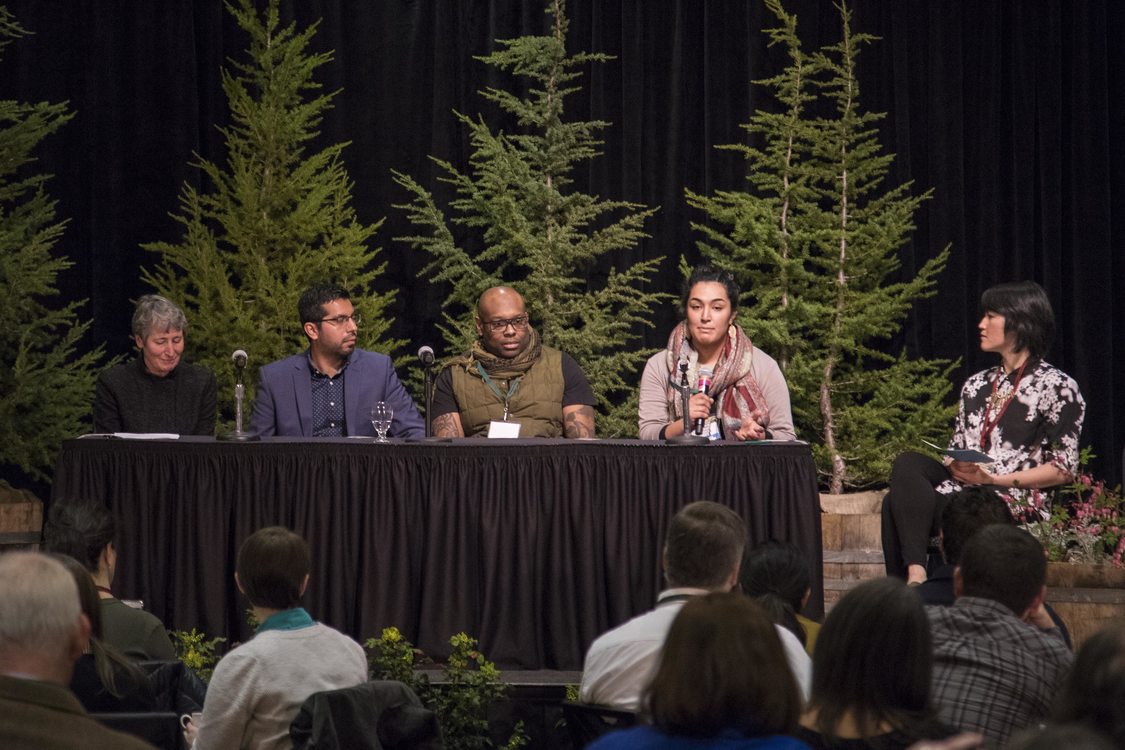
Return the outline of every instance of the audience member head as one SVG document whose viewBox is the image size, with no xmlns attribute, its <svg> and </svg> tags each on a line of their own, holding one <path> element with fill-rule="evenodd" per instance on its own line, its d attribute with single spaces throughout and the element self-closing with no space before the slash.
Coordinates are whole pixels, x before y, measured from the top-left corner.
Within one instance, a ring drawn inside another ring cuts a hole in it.
<svg viewBox="0 0 1125 750">
<path fill-rule="evenodd" d="M 664 545 L 664 573 L 670 587 L 689 587 L 727 591 L 736 583 L 746 540 L 746 529 L 741 519 L 733 510 L 712 501 L 696 501 L 682 508 L 671 520 Z"/>
<path fill-rule="evenodd" d="M 798 637 L 802 644 L 806 644 L 806 632 L 795 616 L 803 607 L 810 592 L 811 578 L 808 565 L 800 549 L 790 543 L 770 541 L 758 546 L 748 553 L 742 565 L 740 581 L 743 592 L 759 601 L 774 622 L 790 630 Z"/>
<path fill-rule="evenodd" d="M 1020 618 L 1040 603 L 1044 591 L 1046 576 L 1046 558 L 1041 544 L 1025 530 L 1004 524 L 995 524 L 984 527 L 974 534 L 964 546 L 960 563 L 954 574 L 954 595 L 989 599 L 1005 605 Z"/>
<path fill-rule="evenodd" d="M 999 284 L 985 290 L 982 295 L 981 306 L 984 312 L 992 312 L 1004 316 L 1004 332 L 1013 336 L 1014 347 L 1016 352 L 1028 351 L 1030 358 L 1041 359 L 1046 355 L 1052 343 L 1056 331 L 1052 307 L 1046 293 L 1039 284 L 1029 281 L 1020 281 Z"/>
<path fill-rule="evenodd" d="M 946 564 L 955 565 L 959 563 L 962 549 L 971 536 L 979 529 L 991 524 L 1006 524 L 1015 526 L 1016 522 L 1005 500 L 992 489 L 984 486 L 973 485 L 964 488 L 950 497 L 942 515 L 942 548 Z"/>
<path fill-rule="evenodd" d="M 236 573 L 236 581 L 240 589 L 255 607 L 272 610 L 292 609 L 299 605 L 307 584 L 311 566 L 310 552 L 307 544 L 301 536 L 283 527 L 275 526 L 258 530 L 245 540 L 238 553 Z"/>
<path fill-rule="evenodd" d="M 724 287 L 729 301 L 730 309 L 732 315 L 737 311 L 740 295 L 740 289 L 734 274 L 729 271 L 705 263 L 695 266 L 682 285 L 679 313 L 686 318 L 688 305 L 693 290 L 698 283 L 711 282 L 720 284 Z"/>
<path fill-rule="evenodd" d="M 62 564 L 73 578 L 77 587 L 81 612 L 87 617 L 90 624 L 90 633 L 91 639 L 101 639 L 103 635 L 100 601 L 97 589 L 88 569 L 72 556 L 52 551 L 48 556 Z"/>
<path fill-rule="evenodd" d="M 1088 726 L 1079 724 L 1069 724 L 1065 725 L 1050 725 L 1044 728 L 1031 728 L 1018 733 L 1005 745 L 1006 750 L 1116 750 L 1120 750 L 1120 745 L 1113 742 L 1107 736 Z"/>
<path fill-rule="evenodd" d="M 658 667 L 645 696 L 653 723 L 668 735 L 711 737 L 727 729 L 755 736 L 792 733 L 796 727 L 801 701 L 796 681 L 792 676 L 776 629 L 760 605 L 739 593 L 713 593 L 689 599 L 676 617 L 665 640 Z"/>
<path fill-rule="evenodd" d="M 1055 722 L 1084 724 L 1095 728 L 1112 738 L 1117 747 L 1125 747 L 1125 623 L 1117 622 L 1101 629 L 1083 642 L 1076 655 L 1075 662 L 1056 701 L 1052 717 Z"/>
<path fill-rule="evenodd" d="M 78 591 L 74 578 L 60 562 L 42 554 L 30 552 L 11 552 L 0 557 L 0 673 L 23 676 L 63 685 L 68 685 L 74 663 L 87 647 L 91 625 L 81 611 Z"/>
<path fill-rule="evenodd" d="M 898 578 L 884 578 L 867 581 L 848 592 L 832 609 L 821 628 L 813 658 L 813 674 L 809 708 L 816 712 L 815 727 L 823 736 L 834 737 L 842 721 L 849 717 L 865 736 L 881 735 L 880 725 L 888 724 L 902 731 L 909 731 L 911 726 L 930 717 L 932 653 L 929 625 L 921 600 Z"/>
<path fill-rule="evenodd" d="M 56 502 L 51 509 L 44 531 L 44 551 L 70 556 L 77 560 L 92 574 L 108 583 L 112 579 L 116 562 L 116 527 L 113 515 L 103 504 L 92 502 Z"/>
</svg>

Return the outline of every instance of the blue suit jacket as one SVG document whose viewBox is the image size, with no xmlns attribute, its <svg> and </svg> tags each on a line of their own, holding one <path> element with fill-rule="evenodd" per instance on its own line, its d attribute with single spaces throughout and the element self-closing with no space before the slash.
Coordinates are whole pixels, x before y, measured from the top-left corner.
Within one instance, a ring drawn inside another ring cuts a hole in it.
<svg viewBox="0 0 1125 750">
<path fill-rule="evenodd" d="M 385 355 L 356 348 L 350 356 L 344 379 L 344 407 L 347 436 L 375 436 L 370 417 L 370 409 L 377 401 L 384 401 L 392 407 L 394 414 L 390 437 L 424 437 L 424 424 L 411 398 L 398 378 L 391 359 Z M 307 351 L 266 365 L 260 369 L 259 382 L 250 423 L 251 432 L 263 437 L 276 436 L 313 436 L 311 392 L 311 376 Z"/>
</svg>

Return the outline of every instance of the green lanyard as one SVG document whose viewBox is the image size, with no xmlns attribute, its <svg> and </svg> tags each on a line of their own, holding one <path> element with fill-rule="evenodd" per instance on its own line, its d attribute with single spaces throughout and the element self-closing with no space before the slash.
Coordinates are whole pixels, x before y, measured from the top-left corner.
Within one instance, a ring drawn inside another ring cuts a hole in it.
<svg viewBox="0 0 1125 750">
<path fill-rule="evenodd" d="M 500 389 L 489 376 L 479 361 L 476 365 L 479 373 L 484 381 L 488 386 L 503 402 L 503 410 L 502 421 L 508 421 L 509 413 L 509 402 L 516 392 L 520 383 L 522 376 L 516 378 L 511 381 L 507 394 L 502 393 Z"/>
</svg>

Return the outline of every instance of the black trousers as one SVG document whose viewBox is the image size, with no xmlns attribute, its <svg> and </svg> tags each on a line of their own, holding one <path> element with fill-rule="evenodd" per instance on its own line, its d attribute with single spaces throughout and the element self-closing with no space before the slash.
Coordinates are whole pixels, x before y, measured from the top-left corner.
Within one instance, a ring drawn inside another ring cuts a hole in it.
<svg viewBox="0 0 1125 750">
<path fill-rule="evenodd" d="M 927 562 L 927 548 L 929 539 L 939 533 L 942 513 L 948 499 L 936 491 L 935 487 L 951 477 L 944 464 L 922 454 L 907 451 L 896 458 L 889 477 L 889 490 L 882 505 L 881 532 L 886 571 L 889 576 L 906 577 L 908 565 L 915 564 L 925 566 Z"/>
</svg>

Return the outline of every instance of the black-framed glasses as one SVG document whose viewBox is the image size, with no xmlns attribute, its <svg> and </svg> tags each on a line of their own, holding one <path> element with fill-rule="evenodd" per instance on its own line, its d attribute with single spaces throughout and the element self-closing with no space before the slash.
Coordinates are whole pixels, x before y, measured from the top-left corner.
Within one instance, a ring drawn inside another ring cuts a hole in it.
<svg viewBox="0 0 1125 750">
<path fill-rule="evenodd" d="M 526 329 L 529 322 L 529 318 L 527 314 L 508 319 L 498 319 L 486 321 L 482 321 L 482 325 L 487 326 L 493 332 L 500 332 L 511 326 L 518 331 Z"/>
<path fill-rule="evenodd" d="M 354 322 L 357 327 L 361 324 L 361 318 L 360 314 L 356 313 L 352 315 L 341 315 L 329 318 L 323 318 L 318 322 L 325 323 L 330 323 L 335 326 L 342 326 L 346 325 L 348 321 Z"/>
</svg>

